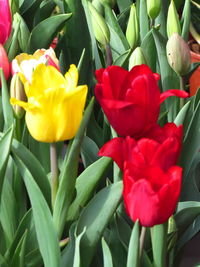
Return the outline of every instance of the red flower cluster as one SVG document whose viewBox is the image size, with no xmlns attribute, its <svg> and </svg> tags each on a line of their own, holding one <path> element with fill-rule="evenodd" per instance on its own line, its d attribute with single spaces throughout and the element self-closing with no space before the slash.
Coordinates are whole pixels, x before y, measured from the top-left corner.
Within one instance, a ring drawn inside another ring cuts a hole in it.
<svg viewBox="0 0 200 267">
<path fill-rule="evenodd" d="M 180 153 L 182 138 L 182 126 L 177 127 L 174 123 L 169 123 L 162 127 L 157 124 L 160 108 L 160 104 L 168 97 L 174 95 L 181 97 L 187 97 L 188 93 L 178 90 L 169 90 L 161 94 L 157 82 L 160 76 L 152 72 L 148 66 L 144 65 L 140 65 L 135 67 L 129 72 L 118 66 L 111 66 L 105 69 L 101 69 L 96 72 L 97 82 L 95 90 L 96 97 L 103 109 L 111 125 L 121 137 L 112 139 L 100 149 L 99 155 L 111 157 L 118 165 L 123 173 L 123 181 L 124 185 L 123 196 L 126 210 L 131 219 L 135 222 L 138 218 L 142 226 L 150 226 L 163 223 L 173 214 L 180 194 L 182 175 L 182 168 L 176 165 L 177 160 Z"/>
</svg>

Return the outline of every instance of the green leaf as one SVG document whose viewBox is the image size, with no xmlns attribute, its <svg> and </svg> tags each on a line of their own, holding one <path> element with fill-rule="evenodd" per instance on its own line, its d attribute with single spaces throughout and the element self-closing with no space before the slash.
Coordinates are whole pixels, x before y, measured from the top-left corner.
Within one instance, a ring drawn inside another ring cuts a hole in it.
<svg viewBox="0 0 200 267">
<path fill-rule="evenodd" d="M 25 258 L 26 266 L 27 267 L 37 267 L 35 266 L 39 267 L 43 266 L 43 263 L 41 255 L 39 249 L 36 249 L 32 251 L 27 254 Z"/>
<path fill-rule="evenodd" d="M 182 30 L 182 34 L 181 34 L 183 38 L 184 38 L 187 43 L 188 39 L 189 31 L 191 20 L 191 15 L 190 0 L 185 0 L 183 12 L 182 18 L 183 20 Z"/>
<path fill-rule="evenodd" d="M 117 57 L 113 63 L 113 65 L 122 66 L 120 67 L 125 67 L 127 64 L 130 57 L 132 51 L 130 49 L 128 50 L 120 55 L 121 56 Z"/>
<path fill-rule="evenodd" d="M 147 9 L 146 0 L 140 0 L 139 13 L 139 22 L 140 34 L 140 38 L 142 42 L 144 38 L 146 36 L 149 31 L 149 21 L 147 13 Z"/>
<path fill-rule="evenodd" d="M 84 167 L 86 168 L 97 160 L 99 159 L 98 153 L 99 149 L 95 142 L 90 138 L 87 136 L 85 136 L 83 140 L 83 142 L 81 148 L 81 157 L 83 161 Z"/>
<path fill-rule="evenodd" d="M 12 107 L 10 103 L 10 97 L 8 91 L 8 89 L 4 74 L 1 68 L 0 69 L 0 74 L 2 85 L 2 100 L 3 114 L 5 122 L 4 127 L 4 131 L 6 130 L 13 124 L 14 120 Z"/>
<path fill-rule="evenodd" d="M 49 1 L 44 1 L 42 2 L 40 7 L 37 11 L 34 18 L 34 26 L 37 25 L 37 24 L 51 16 L 52 13 L 56 5 L 56 3 L 52 0 L 47 0 Z"/>
<path fill-rule="evenodd" d="M 120 11 L 120 13 L 125 9 L 129 7 L 130 7 L 131 3 L 132 4 L 131 0 L 126 0 L 120 1 L 122 0 L 117 0 L 117 4 Z"/>
<path fill-rule="evenodd" d="M 114 184 L 105 188 L 97 193 L 94 197 L 89 203 L 82 213 L 78 221 L 77 228 L 77 234 L 81 233 L 86 226 L 86 231 L 81 240 L 81 255 L 83 267 L 89 267 L 99 241 L 105 228 L 113 215 L 120 202 L 122 194 L 122 182 L 118 182 Z"/>
<path fill-rule="evenodd" d="M 51 204 L 51 190 L 49 182 L 46 174 L 42 166 L 38 160 L 34 156 L 25 146 L 16 140 L 14 139 L 12 143 L 11 150 L 15 155 L 17 155 L 29 171 L 42 192 L 43 195 L 49 206 L 50 208 Z"/>
<path fill-rule="evenodd" d="M 30 172 L 26 167 L 22 161 L 14 154 L 14 159 L 16 163 L 23 178 L 30 200 L 32 206 L 34 222 L 35 222 L 35 227 L 39 246 L 45 266 L 51 267 L 60 266 L 60 255 L 59 244 L 55 229 L 54 227 L 51 213 L 46 201 L 45 200 L 40 189 L 34 180 L 34 179 Z"/>
<path fill-rule="evenodd" d="M 87 168 L 80 175 L 77 179 L 76 184 L 76 197 L 74 201 L 72 203 L 69 209 L 67 216 L 67 221 L 72 221 L 76 219 L 78 215 L 80 207 L 84 207 L 94 191 L 100 179 L 101 179 L 111 162 L 111 158 L 102 157 Z M 96 174 L 94 176 L 94 169 Z"/>
<path fill-rule="evenodd" d="M 61 30 L 64 25 L 64 24 L 71 16 L 71 14 L 63 14 L 59 15 L 56 15 L 48 18 L 44 20 L 35 26 L 30 35 L 29 43 L 27 49 L 29 53 L 33 53 L 36 50 L 42 48 L 48 48 L 52 41 L 54 37 L 55 37 L 59 30 Z"/>
<path fill-rule="evenodd" d="M 16 267 L 16 266 L 20 267 L 24 267 L 25 261 L 25 251 L 27 236 L 27 230 L 26 230 L 21 239 L 19 242 L 19 243 L 14 253 L 12 260 L 10 264 L 10 267 Z"/>
<path fill-rule="evenodd" d="M 174 217 L 178 231 L 178 235 L 181 236 L 186 230 L 194 221 L 200 214 L 200 202 L 192 201 L 186 201 L 184 202 L 179 202 L 178 204 L 177 211 Z"/>
<path fill-rule="evenodd" d="M 102 245 L 103 255 L 104 267 L 113 267 L 112 257 L 111 252 L 108 245 L 107 244 L 104 238 L 102 238 L 102 243 L 101 241 Z"/>
<path fill-rule="evenodd" d="M 167 240 L 167 223 L 164 223 L 166 224 L 154 225 L 151 229 L 151 235 L 153 254 L 153 258 L 154 266 L 157 267 L 162 267 L 166 266 L 166 260 L 167 246 L 166 248 Z"/>
<path fill-rule="evenodd" d="M 138 267 L 139 265 L 139 246 L 140 242 L 139 237 L 139 224 L 138 220 L 137 220 L 134 225 L 131 235 L 130 241 L 129 243 L 128 254 L 127 263 L 127 267 Z"/>
<path fill-rule="evenodd" d="M 149 31 L 143 39 L 141 45 L 141 47 L 143 50 L 149 66 L 152 70 L 154 72 L 156 72 L 156 67 L 157 53 L 154 38 L 152 33 L 152 29 L 151 31 Z"/>
<path fill-rule="evenodd" d="M 192 164 L 194 158 L 197 152 L 200 145 L 199 133 L 200 125 L 200 100 L 191 118 L 191 120 L 186 133 L 185 136 L 183 144 L 183 148 L 182 150 L 180 163 L 184 168 L 183 187 L 186 179 L 189 179 L 188 174 Z"/>
<path fill-rule="evenodd" d="M 93 109 L 94 100 L 93 97 L 85 111 L 80 127 L 74 139 L 70 149 L 69 154 L 65 158 L 63 165 L 64 166 L 60 174 L 60 182 L 54 205 L 53 216 L 54 224 L 58 233 L 59 238 L 62 233 L 66 219 L 67 212 L 73 198 L 75 186 L 79 157 L 80 149 L 84 135 L 86 127 L 89 121 L 91 113 Z"/>
<path fill-rule="evenodd" d="M 190 107 L 191 103 L 191 101 L 188 101 L 182 108 L 179 112 L 174 121 L 174 123 L 178 126 L 184 123 L 185 118 Z"/>
<path fill-rule="evenodd" d="M 3 134 L 0 140 L 0 151 L 2 151 L 0 159 L 0 196 L 1 194 L 4 181 L 4 178 L 8 161 L 9 156 L 10 152 L 13 135 L 13 126 L 9 128 L 5 134 Z"/>
<path fill-rule="evenodd" d="M 86 230 L 86 228 L 84 228 L 82 232 L 83 233 L 80 233 L 77 237 L 76 235 L 75 244 L 75 249 L 74 258 L 73 267 L 79 267 L 81 266 L 80 253 L 80 242 L 82 237 Z"/>
</svg>

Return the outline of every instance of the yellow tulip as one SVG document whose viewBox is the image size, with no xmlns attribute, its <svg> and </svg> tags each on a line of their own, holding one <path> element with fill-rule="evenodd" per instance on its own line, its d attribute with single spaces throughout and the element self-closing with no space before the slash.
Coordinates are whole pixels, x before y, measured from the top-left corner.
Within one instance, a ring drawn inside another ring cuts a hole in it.
<svg viewBox="0 0 200 267">
<path fill-rule="evenodd" d="M 22 107 L 26 110 L 26 123 L 30 133 L 33 137 L 35 139 L 42 142 L 53 142 L 67 140 L 74 137 L 79 127 L 81 121 L 87 93 L 87 85 L 77 86 L 78 80 L 78 72 L 75 65 L 71 65 L 69 70 L 64 76 L 55 68 L 51 66 L 47 66 L 44 64 L 39 64 L 33 72 L 31 82 L 25 81 L 24 86 L 28 101 L 26 102 L 18 100 L 14 98 L 10 100 L 12 105 L 18 105 Z"/>
</svg>

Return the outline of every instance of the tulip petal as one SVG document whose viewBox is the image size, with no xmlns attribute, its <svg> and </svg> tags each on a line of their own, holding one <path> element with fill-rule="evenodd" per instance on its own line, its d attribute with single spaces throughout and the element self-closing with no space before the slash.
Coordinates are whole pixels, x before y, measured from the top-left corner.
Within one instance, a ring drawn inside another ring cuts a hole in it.
<svg viewBox="0 0 200 267">
<path fill-rule="evenodd" d="M 160 95 L 160 103 L 161 103 L 167 98 L 171 96 L 176 96 L 181 98 L 185 98 L 189 97 L 189 94 L 187 92 L 177 89 L 170 89 L 172 90 L 168 90 L 164 92 Z"/>
<path fill-rule="evenodd" d="M 66 83 L 66 87 L 68 91 L 72 90 L 77 86 L 78 80 L 78 71 L 75 65 L 71 64 L 70 66 L 70 70 L 69 68 L 68 73 L 67 71 L 65 75 Z"/>
</svg>

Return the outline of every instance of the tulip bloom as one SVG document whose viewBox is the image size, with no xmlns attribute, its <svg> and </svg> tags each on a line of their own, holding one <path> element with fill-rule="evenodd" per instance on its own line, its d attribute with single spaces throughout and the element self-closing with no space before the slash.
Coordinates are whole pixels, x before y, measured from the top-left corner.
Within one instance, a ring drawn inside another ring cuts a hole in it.
<svg viewBox="0 0 200 267">
<path fill-rule="evenodd" d="M 53 142 L 66 140 L 74 137 L 79 127 L 81 121 L 87 93 L 87 85 L 77 86 L 78 80 L 78 72 L 75 65 L 71 65 L 69 70 L 64 76 L 55 68 L 51 66 L 47 66 L 44 64 L 39 64 L 33 72 L 32 76 L 31 83 L 25 80 L 24 84 L 25 92 L 27 96 L 28 102 L 21 101 L 11 97 L 11 105 L 18 105 L 24 108 L 26 112 L 26 116 L 25 117 L 27 126 L 31 135 L 37 140 L 43 142 Z"/>
<path fill-rule="evenodd" d="M 174 212 L 180 194 L 182 177 L 182 168 L 176 165 L 177 160 L 180 152 L 182 130 L 182 126 L 177 127 L 173 124 L 169 124 L 160 131 L 166 131 L 165 136 L 160 142 L 149 138 L 143 138 L 138 141 L 130 137 L 123 138 L 121 137 L 112 139 L 102 147 L 99 153 L 100 156 L 109 156 L 116 162 L 123 172 L 123 185 L 124 183 L 123 196 L 124 202 L 127 213 L 134 222 L 138 219 L 141 225 L 148 227 L 158 224 L 164 223 Z"/>
<path fill-rule="evenodd" d="M 186 97 L 189 95 L 185 92 L 180 90 L 169 90 L 161 94 L 157 82 L 160 76 L 156 73 L 153 73 L 149 67 L 143 64 L 143 65 L 133 67 L 129 72 L 118 66 L 110 66 L 105 69 L 96 70 L 96 77 L 98 82 L 95 88 L 95 95 L 108 119 L 111 125 L 120 136 L 131 136 L 137 139 L 145 136 L 157 122 L 160 109 L 160 105 L 167 97 L 175 95 L 181 97 Z"/>
<path fill-rule="evenodd" d="M 4 44 L 7 40 L 11 32 L 12 19 L 11 16 L 10 8 L 9 4 L 9 0 L 0 0 L 0 34 L 0 44 Z"/>
<path fill-rule="evenodd" d="M 0 68 L 2 68 L 6 79 L 8 79 L 10 74 L 10 65 L 7 54 L 2 44 L 0 42 Z"/>
<path fill-rule="evenodd" d="M 54 51 L 53 48 L 50 47 L 49 49 L 38 49 L 33 55 L 25 54 L 27 53 L 22 53 L 15 57 L 15 58 L 12 62 L 12 72 L 13 74 L 18 73 L 23 73 L 24 77 L 30 82 L 31 82 L 32 73 L 33 71 L 36 67 L 38 65 L 41 63 L 43 63 L 47 65 L 51 65 L 60 70 L 59 65 L 59 63 Z"/>
</svg>

